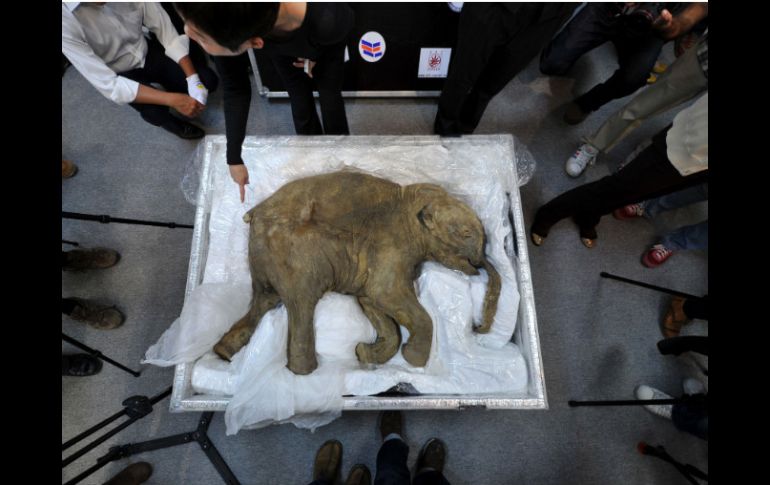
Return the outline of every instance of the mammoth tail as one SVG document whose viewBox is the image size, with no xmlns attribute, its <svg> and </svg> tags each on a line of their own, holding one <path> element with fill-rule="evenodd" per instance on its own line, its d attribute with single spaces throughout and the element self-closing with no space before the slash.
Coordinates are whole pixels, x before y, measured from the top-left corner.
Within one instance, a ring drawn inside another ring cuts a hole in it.
<svg viewBox="0 0 770 485">
<path fill-rule="evenodd" d="M 488 283 L 487 290 L 484 302 L 482 317 L 482 324 L 474 329 L 477 333 L 489 333 L 497 310 L 497 306 L 501 290 L 501 279 L 499 274 L 493 266 L 489 262 L 485 260 L 483 266 L 488 275 Z"/>
<path fill-rule="evenodd" d="M 261 206 L 257 205 L 245 213 L 243 217 L 243 221 L 246 223 L 250 223 L 253 218 L 255 217 L 255 214 L 256 210 Z"/>
</svg>

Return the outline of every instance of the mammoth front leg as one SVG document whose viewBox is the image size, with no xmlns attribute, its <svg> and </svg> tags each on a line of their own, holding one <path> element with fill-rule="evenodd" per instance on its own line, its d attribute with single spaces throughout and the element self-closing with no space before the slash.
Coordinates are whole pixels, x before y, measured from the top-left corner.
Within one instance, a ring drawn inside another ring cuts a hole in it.
<svg viewBox="0 0 770 485">
<path fill-rule="evenodd" d="M 433 324 L 430 316 L 420 303 L 414 293 L 410 281 L 408 289 L 396 293 L 396 295 L 388 298 L 387 304 L 383 306 L 388 314 L 399 324 L 407 328 L 410 334 L 408 341 L 402 347 L 402 354 L 405 360 L 410 364 L 417 367 L 423 367 L 427 362 L 430 354 L 433 332 Z"/>
<path fill-rule="evenodd" d="M 295 374 L 306 375 L 314 371 L 317 367 L 317 362 L 315 348 L 315 340 L 313 320 L 314 312 L 318 299 L 312 299 L 306 300 L 294 299 L 285 302 L 288 313 L 287 367 Z"/>
<path fill-rule="evenodd" d="M 356 347 L 356 354 L 359 361 L 363 363 L 382 364 L 391 359 L 397 352 L 401 343 L 401 336 L 400 331 L 396 322 L 383 312 L 374 306 L 372 300 L 366 297 L 359 297 L 358 301 L 367 317 L 371 322 L 377 333 L 377 340 L 373 343 L 359 343 Z"/>
<path fill-rule="evenodd" d="M 238 321 L 234 324 L 231 328 L 219 341 L 214 347 L 214 352 L 220 357 L 229 361 L 241 348 L 247 344 L 264 314 L 277 305 L 280 301 L 279 295 L 274 292 L 270 291 L 266 292 L 255 293 L 252 299 L 249 311 Z"/>
</svg>

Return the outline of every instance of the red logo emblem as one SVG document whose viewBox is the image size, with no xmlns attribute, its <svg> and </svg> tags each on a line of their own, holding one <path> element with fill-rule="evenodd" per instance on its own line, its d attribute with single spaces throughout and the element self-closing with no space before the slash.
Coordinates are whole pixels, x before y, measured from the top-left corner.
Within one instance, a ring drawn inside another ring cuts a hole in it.
<svg viewBox="0 0 770 485">
<path fill-rule="evenodd" d="M 429 69 L 434 70 L 438 70 L 441 64 L 442 59 L 438 52 L 432 52 L 429 61 Z"/>
</svg>

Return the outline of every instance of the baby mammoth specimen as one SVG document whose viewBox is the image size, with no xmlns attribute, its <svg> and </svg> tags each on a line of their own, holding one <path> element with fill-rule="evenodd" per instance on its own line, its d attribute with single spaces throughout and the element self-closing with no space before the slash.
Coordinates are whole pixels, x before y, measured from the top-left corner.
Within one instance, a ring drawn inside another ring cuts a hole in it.
<svg viewBox="0 0 770 485">
<path fill-rule="evenodd" d="M 500 276 L 484 256 L 485 232 L 481 222 L 470 208 L 437 185 L 415 184 L 404 187 L 384 179 L 360 173 L 343 171 L 310 177 L 290 182 L 245 214 L 244 221 L 250 224 L 249 257 L 253 294 L 249 311 L 215 344 L 214 351 L 227 361 L 247 343 L 265 313 L 282 301 L 288 312 L 288 368 L 296 374 L 310 374 L 317 366 L 313 320 L 315 306 L 326 292 L 332 291 L 355 296 L 379 336 L 374 343 L 358 343 L 356 356 L 363 363 L 385 364 L 398 350 L 402 340 L 398 325 L 405 326 L 411 335 L 401 351 L 405 360 L 414 366 L 424 366 L 429 358 L 433 329 L 431 318 L 415 297 L 414 282 L 422 261 L 435 261 L 470 275 L 478 274 L 477 268 L 483 267 L 489 274 L 489 282 L 484 304 L 483 322 L 475 331 L 487 333 L 492 324 L 500 292 Z"/>
</svg>

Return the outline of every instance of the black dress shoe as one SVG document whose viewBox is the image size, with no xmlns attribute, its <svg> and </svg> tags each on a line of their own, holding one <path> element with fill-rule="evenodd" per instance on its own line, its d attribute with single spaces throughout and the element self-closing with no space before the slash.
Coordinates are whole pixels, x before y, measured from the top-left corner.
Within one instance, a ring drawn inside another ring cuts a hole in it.
<svg viewBox="0 0 770 485">
<path fill-rule="evenodd" d="M 97 358 L 87 354 L 74 354 L 72 355 L 62 355 L 62 360 L 61 364 L 62 376 L 76 376 L 80 377 L 93 375 L 98 373 L 102 367 L 102 362 Z"/>
<path fill-rule="evenodd" d="M 178 136 L 183 139 L 198 139 L 203 137 L 205 133 L 202 129 L 188 122 L 174 118 L 161 125 L 162 128 Z"/>
</svg>

